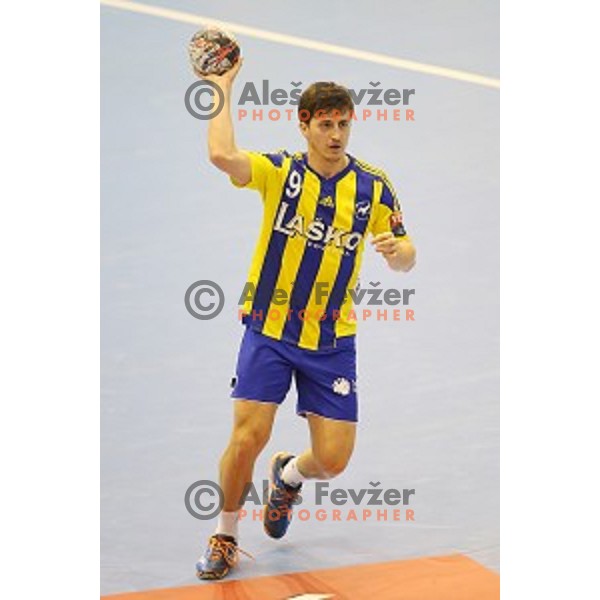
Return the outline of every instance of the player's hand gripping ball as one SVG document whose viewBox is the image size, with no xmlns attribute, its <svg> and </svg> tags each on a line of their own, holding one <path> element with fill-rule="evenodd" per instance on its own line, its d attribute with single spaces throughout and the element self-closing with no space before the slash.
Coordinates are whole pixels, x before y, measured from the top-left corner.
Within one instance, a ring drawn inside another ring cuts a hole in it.
<svg viewBox="0 0 600 600">
<path fill-rule="evenodd" d="M 210 28 L 205 30 L 197 32 L 191 39 L 188 48 L 189 55 L 192 66 L 196 74 L 201 76 L 212 75 L 222 75 L 231 69 L 238 61 L 240 57 L 240 48 L 236 40 L 231 34 L 215 28 Z"/>
</svg>

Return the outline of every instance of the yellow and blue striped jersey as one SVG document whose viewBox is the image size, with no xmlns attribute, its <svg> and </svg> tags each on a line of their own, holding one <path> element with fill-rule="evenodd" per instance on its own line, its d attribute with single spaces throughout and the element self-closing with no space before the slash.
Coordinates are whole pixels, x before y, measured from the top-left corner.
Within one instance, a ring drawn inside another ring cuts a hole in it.
<svg viewBox="0 0 600 600">
<path fill-rule="evenodd" d="M 262 197 L 264 210 L 262 225 L 249 272 L 242 309 L 244 322 L 266 336 L 293 343 L 302 348 L 313 350 L 335 347 L 337 338 L 356 334 L 356 320 L 352 318 L 353 302 L 347 292 L 356 286 L 363 253 L 365 235 L 392 231 L 397 237 L 406 235 L 402 221 L 400 203 L 386 175 L 383 171 L 349 155 L 349 164 L 332 178 L 323 178 L 309 166 L 306 153 L 288 154 L 285 150 L 274 153 L 248 152 L 252 170 L 251 180 L 245 187 L 258 191 Z"/>
</svg>

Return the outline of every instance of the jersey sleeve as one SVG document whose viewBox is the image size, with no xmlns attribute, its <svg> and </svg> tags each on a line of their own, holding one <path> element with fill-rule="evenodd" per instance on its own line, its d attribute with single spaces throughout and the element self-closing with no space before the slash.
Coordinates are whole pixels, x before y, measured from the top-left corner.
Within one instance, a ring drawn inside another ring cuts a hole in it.
<svg viewBox="0 0 600 600">
<path fill-rule="evenodd" d="M 243 151 L 249 157 L 251 164 L 251 180 L 245 185 L 240 184 L 230 177 L 230 181 L 235 187 L 255 190 L 259 192 L 264 199 L 266 195 L 269 181 L 277 178 L 281 169 L 286 153 L 282 151 L 273 153 L 265 153 L 250 151 Z"/>
<path fill-rule="evenodd" d="M 400 202 L 393 188 L 385 177 L 382 181 L 382 190 L 380 200 L 376 205 L 373 223 L 371 229 L 372 235 L 377 235 L 387 232 L 392 232 L 395 237 L 403 237 L 407 235 L 403 222 L 402 212 Z"/>
</svg>

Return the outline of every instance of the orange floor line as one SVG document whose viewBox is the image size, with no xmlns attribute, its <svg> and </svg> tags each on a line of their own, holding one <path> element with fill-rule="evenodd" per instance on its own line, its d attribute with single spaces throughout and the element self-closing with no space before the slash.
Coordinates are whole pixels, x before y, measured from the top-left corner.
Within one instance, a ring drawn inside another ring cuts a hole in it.
<svg viewBox="0 0 600 600">
<path fill-rule="evenodd" d="M 192 586 L 103 596 L 103 600 L 289 600 L 394 600 L 498 600 L 500 596 L 500 584 L 498 575 L 463 555 L 452 555 L 363 565 L 247 579 L 237 581 L 205 582 Z"/>
</svg>

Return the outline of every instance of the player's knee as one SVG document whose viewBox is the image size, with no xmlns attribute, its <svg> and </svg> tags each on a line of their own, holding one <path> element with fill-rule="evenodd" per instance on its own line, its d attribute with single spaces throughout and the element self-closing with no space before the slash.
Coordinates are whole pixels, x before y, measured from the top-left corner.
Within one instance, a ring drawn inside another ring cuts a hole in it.
<svg viewBox="0 0 600 600">
<path fill-rule="evenodd" d="M 333 451 L 328 452 L 323 452 L 316 456 L 324 475 L 330 479 L 339 475 L 344 471 L 348 464 L 350 456 L 345 454 Z"/>
<path fill-rule="evenodd" d="M 267 443 L 270 436 L 270 431 L 252 427 L 244 427 L 242 428 L 237 428 L 232 435 L 231 443 L 236 453 L 243 455 L 258 455 Z"/>
</svg>

